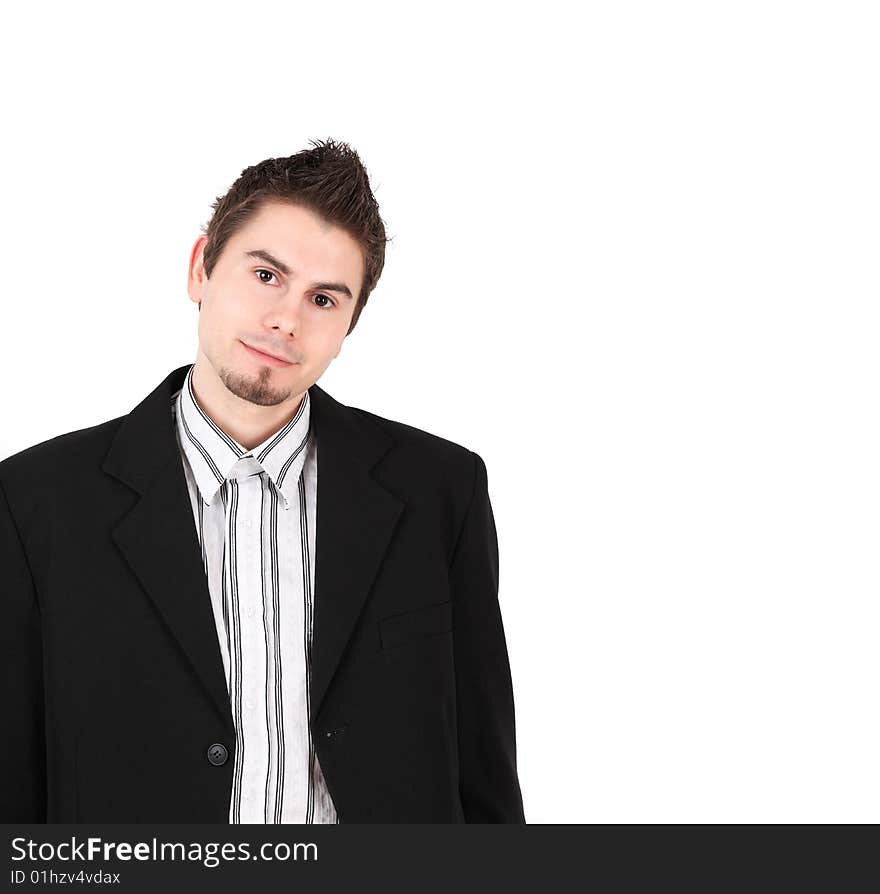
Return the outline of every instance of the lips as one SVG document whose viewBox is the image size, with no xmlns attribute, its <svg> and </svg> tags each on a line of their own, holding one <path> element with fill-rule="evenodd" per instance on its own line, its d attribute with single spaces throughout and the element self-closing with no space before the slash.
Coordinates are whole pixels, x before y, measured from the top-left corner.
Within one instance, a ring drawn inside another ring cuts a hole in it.
<svg viewBox="0 0 880 894">
<path fill-rule="evenodd" d="M 278 355 L 260 348 L 255 347 L 246 343 L 242 342 L 244 344 L 252 350 L 272 358 L 280 362 L 291 364 L 296 362 L 288 358 Z"/>
</svg>

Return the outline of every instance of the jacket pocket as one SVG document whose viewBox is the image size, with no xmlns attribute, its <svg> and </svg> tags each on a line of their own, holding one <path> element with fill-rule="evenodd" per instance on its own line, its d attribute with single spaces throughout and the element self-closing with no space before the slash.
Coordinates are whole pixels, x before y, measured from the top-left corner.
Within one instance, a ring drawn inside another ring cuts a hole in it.
<svg viewBox="0 0 880 894">
<path fill-rule="evenodd" d="M 452 604 L 450 599 L 444 602 L 432 604 L 416 609 L 386 617 L 380 620 L 380 636 L 383 649 L 390 649 L 430 635 L 446 633 L 452 631 Z"/>
</svg>

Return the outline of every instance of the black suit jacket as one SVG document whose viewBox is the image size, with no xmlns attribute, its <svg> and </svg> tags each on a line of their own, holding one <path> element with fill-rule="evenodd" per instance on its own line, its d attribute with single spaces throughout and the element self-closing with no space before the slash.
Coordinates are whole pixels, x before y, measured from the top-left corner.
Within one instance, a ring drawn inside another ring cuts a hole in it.
<svg viewBox="0 0 880 894">
<path fill-rule="evenodd" d="M 0 808 L 5 822 L 227 822 L 234 760 L 235 732 L 207 584 L 171 414 L 170 397 L 182 384 L 189 365 L 176 369 L 128 415 L 30 447 L 0 462 L 0 643 L 4 665 L 2 711 L 6 730 L 0 738 Z M 453 442 L 340 403 L 314 384 L 309 390 L 318 461 L 315 597 L 309 724 L 327 785 L 341 822 L 525 823 L 516 765 L 512 686 L 498 597 L 498 551 L 485 465 L 478 455 Z"/>
</svg>

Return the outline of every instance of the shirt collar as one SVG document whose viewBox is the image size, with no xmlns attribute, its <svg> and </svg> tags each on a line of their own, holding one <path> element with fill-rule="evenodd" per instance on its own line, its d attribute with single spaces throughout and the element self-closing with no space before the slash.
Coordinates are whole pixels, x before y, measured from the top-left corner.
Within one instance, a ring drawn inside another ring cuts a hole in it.
<svg viewBox="0 0 880 894">
<path fill-rule="evenodd" d="M 265 471 L 283 497 L 284 508 L 289 510 L 294 503 L 297 485 L 305 460 L 309 440 L 310 412 L 310 397 L 307 389 L 293 418 L 258 446 L 249 451 L 227 434 L 208 416 L 196 400 L 192 385 L 193 365 L 189 370 L 175 402 L 175 414 L 178 439 L 189 463 L 203 500 L 210 506 L 226 478 L 244 478 Z"/>
</svg>

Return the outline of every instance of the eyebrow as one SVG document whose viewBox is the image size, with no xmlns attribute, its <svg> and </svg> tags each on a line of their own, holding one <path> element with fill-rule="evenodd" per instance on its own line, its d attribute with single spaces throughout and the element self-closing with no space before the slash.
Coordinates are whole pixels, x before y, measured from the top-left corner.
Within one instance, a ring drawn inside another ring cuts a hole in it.
<svg viewBox="0 0 880 894">
<path fill-rule="evenodd" d="M 274 266 L 286 276 L 290 276 L 292 271 L 290 267 L 267 251 L 262 249 L 257 249 L 245 252 L 245 256 L 262 260 L 270 265 Z M 337 292 L 344 295 L 349 299 L 354 298 L 351 291 L 344 283 L 322 282 L 316 282 L 311 284 L 311 289 Z"/>
</svg>

